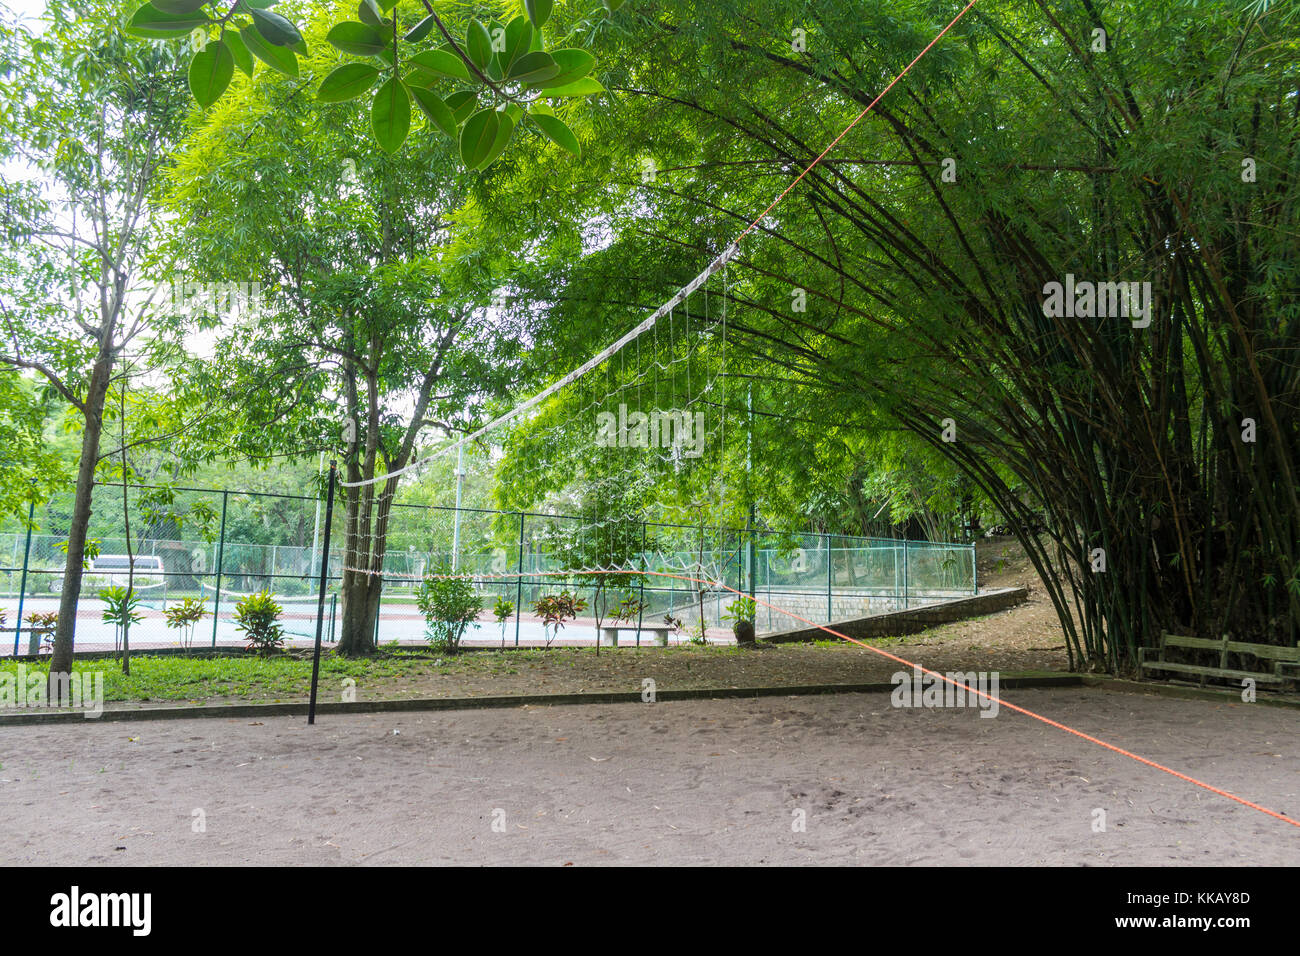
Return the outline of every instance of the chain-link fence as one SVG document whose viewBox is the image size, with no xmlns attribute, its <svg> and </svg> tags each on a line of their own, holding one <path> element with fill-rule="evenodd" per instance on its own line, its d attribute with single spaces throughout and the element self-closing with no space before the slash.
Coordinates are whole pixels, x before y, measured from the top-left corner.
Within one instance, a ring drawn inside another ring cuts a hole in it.
<svg viewBox="0 0 1300 956">
<path fill-rule="evenodd" d="M 579 517 L 398 503 L 392 508 L 375 642 L 420 642 L 425 623 L 415 604 L 415 591 L 424 575 L 447 569 L 472 576 L 485 608 L 465 643 L 529 646 L 547 642 L 591 644 L 597 613 L 606 623 L 620 601 L 631 600 L 639 611 L 625 622 L 628 642 L 641 642 L 639 626 L 663 628 L 666 618 L 681 625 L 668 640 L 686 641 L 702 620 L 709 640 L 725 640 L 730 634 L 727 606 L 738 596 L 713 582 L 756 597 L 758 633 L 860 617 L 974 594 L 976 589 L 974 545 L 625 522 L 611 535 L 608 525 Z M 138 619 L 128 631 L 132 649 L 197 648 L 243 644 L 232 616 L 238 601 L 266 588 L 285 609 L 280 620 L 291 643 L 304 643 L 315 637 L 326 502 L 309 496 L 194 488 L 128 487 L 125 514 L 121 485 L 96 487 L 81 591 L 77 605 L 77 650 L 112 650 L 121 645 L 121 629 L 106 617 L 113 591 L 128 584 L 127 520 Z M 37 654 L 48 647 L 61 596 L 72 501 L 71 493 L 31 508 L 31 524 L 0 532 L 0 654 Z M 326 642 L 338 639 L 345 518 L 336 499 L 321 626 Z M 569 589 L 588 601 L 588 610 L 558 635 L 547 634 L 531 608 L 539 597 Z M 202 602 L 204 615 L 194 626 L 170 625 L 166 612 L 186 600 Z M 658 572 L 596 576 L 564 573 L 582 565 Z M 502 627 L 490 612 L 498 597 L 513 603 L 515 612 Z"/>
</svg>

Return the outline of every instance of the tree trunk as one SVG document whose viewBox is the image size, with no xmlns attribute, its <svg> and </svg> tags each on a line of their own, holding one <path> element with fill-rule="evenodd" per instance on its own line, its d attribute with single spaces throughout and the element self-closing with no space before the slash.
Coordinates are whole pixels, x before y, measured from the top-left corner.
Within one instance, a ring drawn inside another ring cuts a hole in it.
<svg viewBox="0 0 1300 956">
<path fill-rule="evenodd" d="M 49 674 L 49 688 L 52 695 L 58 693 L 57 687 L 69 687 L 68 681 L 57 681 L 55 676 L 71 674 L 77 608 L 82 584 L 84 553 L 92 510 L 94 482 L 103 424 L 103 413 L 113 365 L 112 355 L 101 351 L 94 365 L 84 406 L 85 422 L 73 509 L 70 522 L 66 563 Z"/>
<path fill-rule="evenodd" d="M 341 589 L 343 607 L 340 637 L 336 649 L 337 653 L 344 656 L 362 656 L 374 653 L 375 625 L 382 588 L 381 576 L 345 571 Z"/>
</svg>

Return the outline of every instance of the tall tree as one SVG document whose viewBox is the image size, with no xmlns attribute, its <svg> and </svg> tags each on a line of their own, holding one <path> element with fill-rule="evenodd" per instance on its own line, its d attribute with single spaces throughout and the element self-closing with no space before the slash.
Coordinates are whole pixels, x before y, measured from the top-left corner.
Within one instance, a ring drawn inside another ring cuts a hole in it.
<svg viewBox="0 0 1300 956">
<path fill-rule="evenodd" d="M 88 4 L 51 0 L 47 7 L 48 28 L 40 34 L 21 24 L 7 23 L 2 27 L 16 51 L 0 83 L 0 160 L 32 172 L 32 178 L 7 186 L 0 252 L 0 320 L 3 324 L 0 365 L 40 374 L 77 412 L 84 423 L 66 565 L 51 667 L 51 682 L 70 671 L 84 552 L 108 392 L 123 353 L 147 331 L 155 303 L 142 288 L 156 243 L 151 203 L 169 147 L 179 139 L 190 103 L 175 51 L 129 41 L 120 28 L 122 9 L 112 1 Z"/>
<path fill-rule="evenodd" d="M 240 84 L 210 111 L 177 163 L 171 201 L 180 218 L 177 248 L 188 269 L 212 281 L 235 282 L 257 292 L 258 306 L 222 331 L 213 361 L 195 367 L 196 381 L 236 411 L 207 441 L 234 446 L 251 457 L 311 456 L 328 447 L 343 457 L 343 562 L 341 654 L 370 653 L 382 587 L 391 508 L 405 469 L 431 433 L 465 430 L 479 405 L 503 393 L 523 345 L 489 308 L 502 258 L 471 197 L 476 188 L 489 188 L 433 120 L 415 126 L 405 150 L 391 154 L 371 148 L 372 118 L 358 101 L 322 106 L 303 101 L 298 84 L 270 73 Z M 325 44 L 310 43 L 317 55 L 306 63 L 312 74 L 325 75 L 338 56 Z M 328 24 L 308 25 L 307 41 Z M 494 176 L 509 168 L 509 158 L 501 159 Z"/>
<path fill-rule="evenodd" d="M 1278 55 L 1300 43 L 1295 6 L 1225 1 L 1194 4 L 1155 2 L 977 8 L 835 146 L 746 238 L 733 265 L 730 371 L 757 376 L 784 411 L 834 427 L 866 427 L 882 412 L 951 462 L 1004 512 L 1037 565 L 1062 621 L 1074 666 L 1122 671 L 1134 668 L 1138 649 L 1167 629 L 1292 644 L 1300 633 L 1300 327 L 1297 323 L 1298 83 L 1296 60 Z M 548 286 L 571 317 L 610 315 L 596 289 L 671 288 L 703 266 L 833 141 L 957 11 L 927 3 L 725 3 L 641 6 L 635 28 L 598 51 L 622 72 L 605 80 L 636 117 L 606 113 L 596 162 L 616 171 L 614 187 L 569 213 L 575 221 L 602 211 L 613 242 L 585 262 L 557 263 Z M 797 442 L 776 438 L 763 460 L 797 455 Z M 1110 296 L 1115 282 L 1133 283 L 1139 301 Z"/>
</svg>

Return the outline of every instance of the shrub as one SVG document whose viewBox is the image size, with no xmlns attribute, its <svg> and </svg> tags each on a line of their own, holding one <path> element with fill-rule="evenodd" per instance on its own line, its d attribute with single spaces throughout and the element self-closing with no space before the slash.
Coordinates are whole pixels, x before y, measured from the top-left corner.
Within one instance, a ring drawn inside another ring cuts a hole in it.
<svg viewBox="0 0 1300 956">
<path fill-rule="evenodd" d="M 54 631 L 56 630 L 58 619 L 58 612 L 31 612 L 26 620 L 31 630 L 39 638 L 39 653 L 47 653 L 53 650 Z"/>
<path fill-rule="evenodd" d="M 755 599 L 745 596 L 740 596 L 726 606 L 727 613 L 723 615 L 723 620 L 754 622 L 756 616 L 757 607 Z"/>
<path fill-rule="evenodd" d="M 755 636 L 754 622 L 756 618 L 757 608 L 756 601 L 752 598 L 742 595 L 727 605 L 727 613 L 723 616 L 723 620 L 733 620 L 733 632 L 739 644 L 750 644 L 754 642 Z"/>
<path fill-rule="evenodd" d="M 248 642 L 248 647 L 264 652 L 269 652 L 280 648 L 285 640 L 282 627 L 277 621 L 283 609 L 275 600 L 270 591 L 265 589 L 255 594 L 250 595 L 237 603 L 233 616 L 237 630 L 243 633 Z"/>
<path fill-rule="evenodd" d="M 415 592 L 416 602 L 426 621 L 426 640 L 432 645 L 453 654 L 457 652 L 464 634 L 476 620 L 481 608 L 481 601 L 469 579 L 455 576 L 455 572 L 447 565 L 443 564 L 434 569 L 434 574 L 426 575 Z"/>
<path fill-rule="evenodd" d="M 639 600 L 630 592 L 625 592 L 617 606 L 612 610 L 611 615 L 612 620 L 617 623 L 629 623 L 640 618 L 642 614 L 648 607 L 647 603 Z"/>
<path fill-rule="evenodd" d="M 505 647 L 505 632 L 507 622 L 514 612 L 515 608 L 514 603 L 508 600 L 503 596 L 499 596 L 493 606 L 493 614 L 496 621 L 500 626 L 502 642 L 502 647 Z"/>
<path fill-rule="evenodd" d="M 132 590 L 128 595 L 128 589 L 118 584 L 101 589 L 98 595 L 106 604 L 102 618 L 103 622 L 114 624 L 115 651 L 120 642 L 122 633 L 130 626 L 143 620 L 143 614 L 137 613 L 141 598 L 140 592 Z"/>
<path fill-rule="evenodd" d="M 182 641 L 187 650 L 191 647 L 194 631 L 198 623 L 205 615 L 206 611 L 203 598 L 196 600 L 187 596 L 181 603 L 173 605 L 165 610 L 166 626 L 173 629 L 182 628 Z"/>
<path fill-rule="evenodd" d="M 542 619 L 546 636 L 546 647 L 549 649 L 559 630 L 563 628 L 566 620 L 572 620 L 587 607 L 587 601 L 566 590 L 557 595 L 544 596 L 534 603 L 533 609 Z"/>
</svg>

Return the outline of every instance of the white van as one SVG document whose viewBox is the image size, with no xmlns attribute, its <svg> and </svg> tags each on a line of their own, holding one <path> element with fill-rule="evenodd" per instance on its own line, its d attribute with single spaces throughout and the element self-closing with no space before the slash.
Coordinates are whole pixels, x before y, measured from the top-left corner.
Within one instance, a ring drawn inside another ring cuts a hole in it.
<svg viewBox="0 0 1300 956">
<path fill-rule="evenodd" d="M 126 587 L 129 569 L 134 566 L 134 587 L 140 589 L 162 586 L 165 568 L 161 556 L 137 555 L 128 561 L 128 555 L 101 555 L 91 560 L 83 576 L 83 591 L 116 585 Z M 50 589 L 54 593 L 61 592 L 64 580 L 60 577 L 51 581 Z"/>
</svg>

